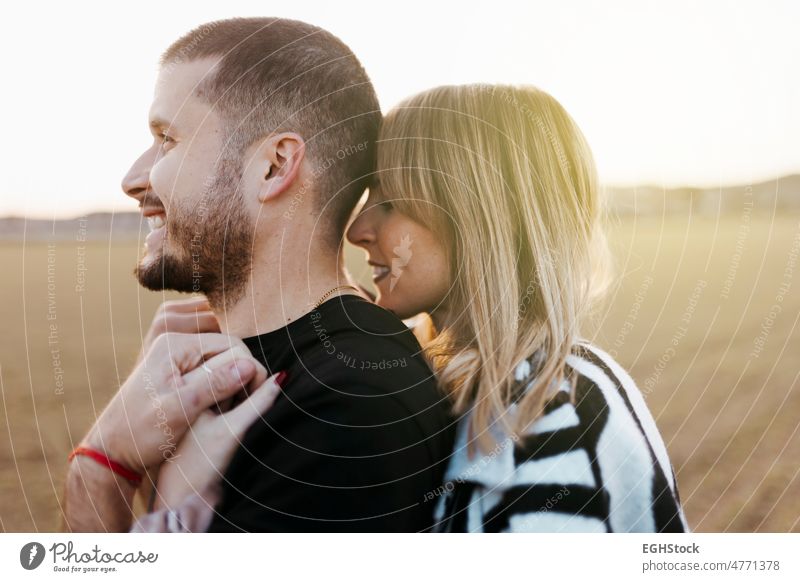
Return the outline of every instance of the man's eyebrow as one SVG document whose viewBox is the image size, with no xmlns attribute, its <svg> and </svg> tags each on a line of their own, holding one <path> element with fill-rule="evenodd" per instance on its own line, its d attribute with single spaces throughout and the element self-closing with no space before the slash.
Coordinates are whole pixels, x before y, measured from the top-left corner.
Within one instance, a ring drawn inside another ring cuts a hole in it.
<svg viewBox="0 0 800 582">
<path fill-rule="evenodd" d="M 156 117 L 150 119 L 149 124 L 150 128 L 157 131 L 167 129 L 173 127 L 171 123 L 163 119 Z"/>
</svg>

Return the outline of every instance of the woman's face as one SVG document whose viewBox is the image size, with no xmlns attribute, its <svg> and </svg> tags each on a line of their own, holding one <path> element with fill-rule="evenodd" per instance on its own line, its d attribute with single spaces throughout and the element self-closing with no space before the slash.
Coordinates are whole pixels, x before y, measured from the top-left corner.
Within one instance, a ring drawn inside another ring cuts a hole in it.
<svg viewBox="0 0 800 582">
<path fill-rule="evenodd" d="M 383 197 L 380 188 L 372 188 L 364 207 L 348 230 L 347 237 L 350 242 L 366 250 L 368 261 L 373 270 L 373 278 L 377 291 L 377 304 L 393 312 L 403 320 L 423 312 L 441 316 L 446 309 L 445 301 L 450 285 L 449 269 L 443 245 L 429 229 L 392 207 L 391 201 Z"/>
</svg>

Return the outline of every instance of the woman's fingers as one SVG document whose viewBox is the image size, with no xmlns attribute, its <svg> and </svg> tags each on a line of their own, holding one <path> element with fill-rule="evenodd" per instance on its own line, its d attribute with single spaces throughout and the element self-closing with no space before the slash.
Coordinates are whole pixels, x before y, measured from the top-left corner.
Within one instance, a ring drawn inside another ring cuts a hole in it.
<svg viewBox="0 0 800 582">
<path fill-rule="evenodd" d="M 144 339 L 143 352 L 161 335 L 167 333 L 193 333 L 216 332 L 220 331 L 219 323 L 211 310 L 210 306 L 204 297 L 175 301 L 167 301 L 159 307 Z"/>
<path fill-rule="evenodd" d="M 185 384 L 177 389 L 175 394 L 186 416 L 191 422 L 198 414 L 212 406 L 231 397 L 245 385 L 252 381 L 258 372 L 258 364 L 249 356 L 245 358 L 221 360 L 207 365 L 210 372 L 203 369 L 199 370 L 189 378 L 184 375 Z"/>
<path fill-rule="evenodd" d="M 166 301 L 159 306 L 159 311 L 164 312 L 177 312 L 189 313 L 199 311 L 211 310 L 210 304 L 205 296 L 198 296 L 185 299 L 182 299 Z"/>
<path fill-rule="evenodd" d="M 247 429 L 273 405 L 281 390 L 281 385 L 286 383 L 286 372 L 280 372 L 270 377 L 245 400 L 224 415 L 232 430 L 241 437 Z"/>
<path fill-rule="evenodd" d="M 163 332 L 194 333 L 220 332 L 219 322 L 213 312 L 209 311 L 198 311 L 196 312 L 184 313 L 180 312 L 164 314 L 162 324 Z"/>
<path fill-rule="evenodd" d="M 253 358 L 249 350 L 243 346 L 234 346 L 234 347 L 211 358 L 193 370 L 183 375 L 184 380 L 188 382 L 192 381 L 196 378 L 206 376 L 209 374 L 208 370 L 213 370 L 234 360 L 248 360 L 252 361 L 256 368 L 256 373 L 246 381 L 242 382 L 241 386 L 245 388 L 254 389 L 262 384 L 266 380 L 268 373 L 262 364 Z"/>
<path fill-rule="evenodd" d="M 166 333 L 159 336 L 148 351 L 144 359 L 146 363 L 153 359 L 157 361 L 169 360 L 175 367 L 177 372 L 184 376 L 199 367 L 204 362 L 217 355 L 238 347 L 245 351 L 249 355 L 249 351 L 241 340 L 232 336 L 216 333 L 185 334 L 181 333 Z"/>
</svg>

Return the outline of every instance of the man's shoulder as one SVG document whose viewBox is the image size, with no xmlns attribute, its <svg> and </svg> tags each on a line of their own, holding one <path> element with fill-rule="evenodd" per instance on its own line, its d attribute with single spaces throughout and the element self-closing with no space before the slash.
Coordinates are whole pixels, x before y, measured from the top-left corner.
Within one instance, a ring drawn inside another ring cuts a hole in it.
<svg viewBox="0 0 800 582">
<path fill-rule="evenodd" d="M 394 313 L 360 297 L 354 296 L 346 296 L 331 300 L 331 304 L 310 313 L 310 320 L 315 331 L 324 333 L 344 343 L 356 344 L 360 347 L 370 347 L 385 348 L 391 346 L 395 349 L 402 348 L 416 352 L 422 351 L 419 344 L 410 329 Z"/>
<path fill-rule="evenodd" d="M 305 417 L 305 423 L 310 415 L 329 425 L 356 427 L 376 427 L 376 433 L 383 429 L 390 432 L 403 430 L 413 432 L 434 433 L 451 422 L 449 398 L 439 389 L 436 379 L 421 354 L 395 347 L 390 351 L 374 346 L 389 340 L 371 342 L 367 347 L 345 341 L 338 343 L 335 353 L 315 356 L 319 360 L 310 367 L 298 370 L 298 375 L 286 386 L 286 395 L 291 401 L 291 410 L 285 410 L 286 414 Z"/>
<path fill-rule="evenodd" d="M 316 371 L 320 383 L 341 389 L 350 394 L 381 396 L 395 395 L 399 398 L 428 393 L 432 397 L 439 397 L 435 378 L 426 360 L 422 349 L 411 330 L 392 313 L 374 304 L 356 297 L 351 297 L 330 317 L 323 311 L 311 314 L 311 321 L 319 343 L 318 349 L 310 350 L 303 355 L 304 363 L 308 369 Z"/>
<path fill-rule="evenodd" d="M 379 447 L 424 443 L 432 436 L 448 433 L 452 424 L 449 400 L 441 390 L 412 332 L 393 314 L 358 297 L 336 298 L 310 314 L 311 332 L 305 331 L 304 340 L 296 345 L 294 360 L 288 370 L 289 378 L 282 395 L 251 432 L 271 439 L 277 435 L 302 433 L 295 438 L 330 442 L 338 447 L 337 453 L 344 454 L 341 448 L 360 443 L 359 448 L 369 448 L 367 440 Z"/>
</svg>

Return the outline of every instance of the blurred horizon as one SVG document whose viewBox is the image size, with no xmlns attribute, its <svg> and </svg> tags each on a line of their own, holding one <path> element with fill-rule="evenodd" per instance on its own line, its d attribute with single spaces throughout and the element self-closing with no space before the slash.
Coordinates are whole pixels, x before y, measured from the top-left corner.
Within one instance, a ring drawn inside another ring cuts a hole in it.
<svg viewBox="0 0 800 582">
<path fill-rule="evenodd" d="M 602 184 L 610 211 L 615 215 L 642 215 L 653 214 L 653 199 L 664 198 L 664 209 L 666 213 L 680 212 L 686 209 L 685 205 L 668 200 L 688 193 L 693 197 L 706 200 L 704 206 L 710 207 L 709 199 L 713 198 L 718 204 L 717 211 L 723 213 L 741 210 L 739 196 L 747 191 L 760 191 L 762 200 L 771 196 L 774 200 L 776 208 L 788 209 L 800 212 L 800 171 L 780 176 L 744 183 L 736 183 L 705 186 L 695 184 L 671 186 L 644 183 L 631 185 L 617 184 Z M 134 200 L 125 199 L 126 207 L 100 207 L 80 213 L 54 215 L 54 213 L 21 215 L 17 214 L 0 214 L 0 221 L 18 220 L 32 221 L 68 222 L 95 215 L 114 215 L 141 214 Z M 642 201 L 648 206 L 643 210 L 632 206 Z M 0 241 L 4 238 L 0 232 Z"/>
</svg>

